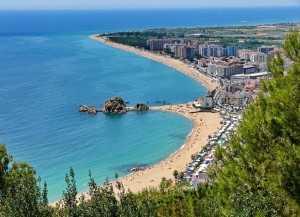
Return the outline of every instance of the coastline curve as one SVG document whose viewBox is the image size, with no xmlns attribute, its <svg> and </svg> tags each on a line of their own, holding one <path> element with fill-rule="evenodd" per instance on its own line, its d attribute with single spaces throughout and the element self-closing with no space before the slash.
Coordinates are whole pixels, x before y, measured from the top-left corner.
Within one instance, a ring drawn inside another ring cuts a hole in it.
<svg viewBox="0 0 300 217">
<path fill-rule="evenodd" d="M 173 170 L 184 171 L 187 164 L 191 162 L 191 155 L 201 150 L 205 145 L 207 141 L 208 135 L 213 134 L 220 126 L 221 117 L 218 113 L 204 112 L 200 112 L 196 113 L 191 103 L 185 104 L 167 105 L 151 107 L 149 110 L 165 112 L 172 112 L 185 117 L 191 120 L 193 125 L 193 129 L 188 135 L 183 145 L 177 150 L 161 161 L 153 165 L 146 168 L 145 170 L 133 172 L 114 181 L 121 181 L 127 191 L 138 192 L 146 188 L 158 187 L 163 177 L 165 178 L 174 180 L 173 174 Z M 201 74 L 195 69 L 189 67 L 181 61 L 158 55 L 153 53 L 128 46 L 112 42 L 104 38 L 94 35 L 89 38 L 113 47 L 127 51 L 147 58 L 161 63 L 173 68 L 195 80 L 206 87 L 210 92 L 218 87 L 217 82 Z"/>
</svg>

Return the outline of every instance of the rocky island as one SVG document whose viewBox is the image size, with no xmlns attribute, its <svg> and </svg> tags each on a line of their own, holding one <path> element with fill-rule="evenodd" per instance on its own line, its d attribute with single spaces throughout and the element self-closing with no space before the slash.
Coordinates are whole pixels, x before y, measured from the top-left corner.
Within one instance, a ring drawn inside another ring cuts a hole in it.
<svg viewBox="0 0 300 217">
<path fill-rule="evenodd" d="M 113 97 L 105 101 L 105 103 L 102 109 L 102 112 L 109 114 L 123 114 L 127 112 L 127 110 L 126 105 L 124 101 L 121 97 L 117 96 L 115 97 Z"/>
<path fill-rule="evenodd" d="M 134 107 L 133 111 L 148 111 L 149 110 L 149 106 L 148 106 L 145 104 L 138 104 Z"/>
<path fill-rule="evenodd" d="M 101 110 L 98 110 L 96 107 L 92 106 L 83 105 L 79 107 L 79 112 L 82 112 L 95 115 L 96 114 L 99 112 L 102 112 L 108 114 L 124 114 L 128 111 L 147 111 L 151 108 L 145 104 L 139 103 L 135 105 L 137 106 L 132 107 L 128 107 L 126 106 L 126 102 L 119 96 L 115 96 L 105 101 L 105 102 Z"/>
<path fill-rule="evenodd" d="M 96 108 L 97 107 L 92 106 L 82 105 L 81 107 L 80 105 L 79 111 L 82 112 L 90 114 L 92 114 L 96 115 L 98 111 Z"/>
</svg>

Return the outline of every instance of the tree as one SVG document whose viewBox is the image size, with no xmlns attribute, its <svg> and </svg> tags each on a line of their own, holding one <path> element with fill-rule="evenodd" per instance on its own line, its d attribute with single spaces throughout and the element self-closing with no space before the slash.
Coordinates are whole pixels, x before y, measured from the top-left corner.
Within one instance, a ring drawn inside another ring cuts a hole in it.
<svg viewBox="0 0 300 217">
<path fill-rule="evenodd" d="M 292 67 L 288 70 L 284 72 L 284 60 L 280 55 L 276 55 L 268 64 L 269 69 L 273 75 L 273 79 L 267 81 L 262 84 L 262 90 L 256 101 L 250 105 L 243 115 L 244 119 L 229 143 L 227 149 L 219 148 L 216 152 L 215 156 L 217 160 L 215 166 L 209 171 L 209 177 L 212 184 L 212 194 L 215 198 L 217 207 L 221 213 L 227 216 L 239 216 L 238 213 L 242 216 L 271 216 L 275 215 L 286 216 L 299 216 L 300 212 L 300 133 L 300 54 L 300 38 L 298 32 L 294 32 L 287 36 L 283 46 L 287 57 L 294 61 Z"/>
<path fill-rule="evenodd" d="M 85 198 L 82 198 L 79 205 L 78 206 L 78 211 L 79 215 L 77 216 L 92 217 L 97 216 L 110 217 L 119 216 L 118 213 L 119 209 L 118 208 L 118 202 L 114 192 L 112 184 L 107 180 L 103 185 L 104 186 L 98 186 L 92 176 L 91 171 L 89 171 L 90 180 L 89 184 L 90 188 L 88 195 L 89 199 L 85 200 Z"/>
<path fill-rule="evenodd" d="M 173 175 L 175 179 L 175 182 L 177 182 L 179 174 L 180 173 L 176 170 L 174 170 Z"/>
<path fill-rule="evenodd" d="M 63 192 L 63 204 L 66 211 L 68 217 L 74 217 L 78 216 L 77 213 L 77 190 L 76 186 L 75 175 L 74 171 L 72 167 L 70 167 L 70 171 L 69 174 L 66 174 L 65 179 L 67 186 L 66 191 Z"/>
<path fill-rule="evenodd" d="M 4 196 L 6 192 L 7 179 L 8 167 L 8 166 L 12 159 L 12 156 L 8 155 L 6 148 L 4 145 L 0 145 L 0 196 Z"/>
<path fill-rule="evenodd" d="M 1 182 L 0 189 L 0 216 L 13 217 L 18 216 L 23 217 L 47 216 L 51 216 L 51 208 L 45 202 L 42 198 L 47 198 L 46 189 L 42 196 L 41 190 L 38 184 L 41 178 L 35 179 L 36 171 L 30 165 L 24 162 L 14 162 L 11 155 L 7 154 L 5 146 L 1 145 L 0 148 L 0 175 L 1 173 L 0 182 Z"/>
</svg>

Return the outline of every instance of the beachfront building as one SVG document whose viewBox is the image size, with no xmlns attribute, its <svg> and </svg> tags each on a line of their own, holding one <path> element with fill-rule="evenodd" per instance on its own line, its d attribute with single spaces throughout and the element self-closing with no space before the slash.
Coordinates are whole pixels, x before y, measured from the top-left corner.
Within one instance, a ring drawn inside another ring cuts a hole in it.
<svg viewBox="0 0 300 217">
<path fill-rule="evenodd" d="M 194 48 L 195 53 L 199 53 L 199 49 L 200 43 L 198 40 L 192 40 L 190 46 Z"/>
<path fill-rule="evenodd" d="M 210 59 L 206 58 L 202 58 L 198 60 L 198 66 L 203 67 L 207 67 L 210 62 L 211 62 Z"/>
<path fill-rule="evenodd" d="M 163 50 L 164 48 L 164 44 L 181 44 L 182 41 L 180 39 L 172 38 L 165 38 L 161 39 L 151 39 L 147 40 L 147 44 L 149 47 L 151 52 L 152 51 Z"/>
<path fill-rule="evenodd" d="M 222 91 L 220 94 L 219 100 L 218 104 L 223 105 L 230 105 L 236 107 L 245 107 L 247 104 L 250 97 L 249 93 L 248 93 L 244 90 L 233 91 L 234 87 L 231 86 L 231 87 L 230 91 L 225 91 L 228 89 Z"/>
<path fill-rule="evenodd" d="M 175 57 L 182 59 L 194 58 L 193 57 L 195 56 L 195 52 L 193 47 L 185 45 L 177 45 L 175 49 Z"/>
<path fill-rule="evenodd" d="M 232 71 L 230 66 L 229 65 L 225 65 L 221 64 L 219 65 L 217 65 L 216 70 L 216 76 L 223 78 L 229 78 L 231 75 Z"/>
<path fill-rule="evenodd" d="M 164 44 L 163 47 L 164 50 L 170 50 L 170 52 L 175 53 L 176 47 L 176 45 L 174 44 Z"/>
<path fill-rule="evenodd" d="M 162 50 L 163 50 L 164 41 L 161 39 L 149 39 L 151 40 L 147 40 L 147 44 L 149 47 L 151 51 Z"/>
<path fill-rule="evenodd" d="M 202 110 L 211 110 L 213 108 L 214 104 L 213 96 L 212 96 L 210 92 L 208 92 L 205 96 L 201 97 L 195 101 L 193 102 L 193 106 L 196 108 L 198 108 Z"/>
<path fill-rule="evenodd" d="M 213 97 L 211 96 L 205 96 L 201 98 L 200 101 L 201 109 L 204 110 L 209 110 L 213 108 Z"/>
<path fill-rule="evenodd" d="M 230 78 L 232 75 L 244 73 L 243 65 L 241 64 L 230 63 L 224 62 L 211 62 L 207 64 L 207 66 L 208 72 L 213 75 L 222 78 Z"/>
</svg>

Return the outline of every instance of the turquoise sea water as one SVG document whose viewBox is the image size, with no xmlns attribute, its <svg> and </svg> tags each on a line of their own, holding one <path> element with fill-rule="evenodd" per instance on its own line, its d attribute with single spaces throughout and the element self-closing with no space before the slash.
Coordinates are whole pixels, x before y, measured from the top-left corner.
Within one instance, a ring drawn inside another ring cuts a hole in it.
<svg viewBox="0 0 300 217">
<path fill-rule="evenodd" d="M 257 17 L 243 17 L 242 14 L 251 14 L 259 9 L 226 9 L 218 9 L 217 12 L 223 14 L 223 18 L 204 19 L 204 15 L 211 15 L 211 10 L 201 10 L 109 11 L 0 11 L 0 142 L 6 144 L 9 151 L 19 161 L 27 161 L 37 169 L 39 175 L 48 182 L 50 201 L 58 200 L 65 186 L 64 177 L 70 166 L 74 167 L 79 191 L 88 189 L 88 170 L 91 169 L 96 180 L 101 184 L 107 176 L 112 179 L 116 172 L 120 175 L 128 174 L 128 169 L 134 166 L 154 164 L 171 154 L 181 146 L 193 126 L 189 120 L 175 114 L 162 112 L 130 113 L 123 115 L 111 116 L 100 114 L 94 116 L 78 113 L 78 107 L 81 103 L 101 107 L 104 101 L 111 96 L 120 95 L 131 104 L 150 102 L 153 106 L 158 101 L 165 100 L 169 103 L 181 103 L 190 101 L 206 92 L 204 87 L 177 71 L 154 61 L 89 40 L 88 36 L 94 33 L 146 28 L 163 27 L 225 25 L 235 25 L 243 23 L 268 23 L 300 20 L 299 8 L 286 8 L 281 11 L 276 7 Z M 182 15 L 183 19 L 171 19 L 165 14 Z M 203 16 L 200 20 L 199 13 Z"/>
</svg>

